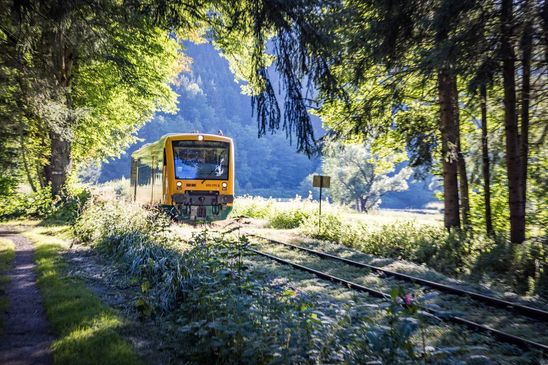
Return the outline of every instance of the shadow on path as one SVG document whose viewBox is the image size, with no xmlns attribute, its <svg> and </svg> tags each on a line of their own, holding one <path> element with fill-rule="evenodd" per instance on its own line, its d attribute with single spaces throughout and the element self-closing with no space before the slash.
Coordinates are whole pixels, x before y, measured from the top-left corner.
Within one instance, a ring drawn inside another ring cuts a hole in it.
<svg viewBox="0 0 548 365">
<path fill-rule="evenodd" d="M 0 229 L 0 236 L 11 240 L 15 243 L 16 254 L 11 268 L 7 273 L 10 279 L 5 291 L 9 301 L 9 308 L 5 317 L 5 334 L 0 339 L 0 364 L 9 365 L 52 364 L 53 360 L 50 346 L 54 338 L 47 322 L 42 302 L 42 298 L 36 283 L 36 277 L 33 246 L 29 240 L 6 227 Z"/>
</svg>

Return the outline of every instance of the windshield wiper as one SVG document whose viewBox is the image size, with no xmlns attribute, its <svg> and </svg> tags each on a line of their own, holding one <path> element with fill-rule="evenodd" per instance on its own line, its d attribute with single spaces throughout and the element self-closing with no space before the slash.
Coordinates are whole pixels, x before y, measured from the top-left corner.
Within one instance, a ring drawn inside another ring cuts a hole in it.
<svg viewBox="0 0 548 365">
<path fill-rule="evenodd" d="M 217 170 L 220 166 L 216 166 L 212 171 L 210 171 L 202 181 L 201 183 L 203 184 L 207 179 L 207 178 L 211 176 L 211 174 Z"/>
<path fill-rule="evenodd" d="M 218 165 L 211 171 L 210 171 L 202 181 L 202 184 L 206 181 L 208 177 L 210 177 L 212 173 L 216 171 L 218 169 L 220 169 L 221 172 L 217 175 L 219 176 L 223 173 L 222 166 L 222 165 L 224 161 L 224 157 L 222 158 L 221 158 Z"/>
</svg>

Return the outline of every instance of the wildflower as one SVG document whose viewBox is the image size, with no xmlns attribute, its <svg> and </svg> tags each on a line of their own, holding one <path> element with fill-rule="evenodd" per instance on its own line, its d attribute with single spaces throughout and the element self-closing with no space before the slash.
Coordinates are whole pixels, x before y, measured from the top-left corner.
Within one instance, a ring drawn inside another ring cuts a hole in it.
<svg viewBox="0 0 548 365">
<path fill-rule="evenodd" d="M 412 298 L 411 294 L 406 294 L 403 299 L 405 304 L 407 305 L 411 305 L 412 303 Z"/>
</svg>

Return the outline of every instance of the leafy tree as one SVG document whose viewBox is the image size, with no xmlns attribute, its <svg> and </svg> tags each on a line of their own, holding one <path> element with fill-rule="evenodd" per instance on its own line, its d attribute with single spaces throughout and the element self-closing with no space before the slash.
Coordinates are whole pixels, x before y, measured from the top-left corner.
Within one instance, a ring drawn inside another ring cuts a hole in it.
<svg viewBox="0 0 548 365">
<path fill-rule="evenodd" d="M 349 133 L 364 134 L 373 138 L 392 129 L 407 131 L 405 126 L 393 124 L 398 114 L 411 106 L 404 96 L 417 77 L 423 84 L 427 102 L 439 105 L 434 129 L 414 130 L 408 141 L 417 141 L 416 136 L 434 136 L 421 139 L 439 146 L 439 162 L 442 168 L 444 181 L 445 227 L 459 227 L 461 220 L 459 212 L 461 207 L 465 225 L 468 216 L 469 186 L 465 147 L 461 141 L 461 122 L 463 106 L 459 101 L 465 88 L 458 83 L 472 80 L 479 86 L 495 82 L 503 86 L 505 121 L 505 154 L 510 216 L 510 236 L 512 241 L 518 243 L 524 240 L 525 217 L 524 213 L 527 169 L 529 132 L 530 99 L 537 97 L 538 102 L 544 101 L 543 94 L 530 94 L 530 86 L 536 83 L 527 79 L 532 75 L 543 75 L 541 57 L 536 65 L 534 55 L 545 49 L 542 42 L 531 41 L 545 39 L 538 32 L 545 24 L 540 21 L 542 3 L 506 1 L 500 5 L 491 1 L 457 1 L 453 0 L 390 2 L 370 0 L 345 2 L 342 9 L 330 8 L 318 23 L 321 31 L 337 40 L 323 45 L 337 45 L 327 53 L 337 54 L 328 59 L 331 73 L 324 79 L 335 80 L 335 84 L 345 89 L 347 98 L 340 98 L 339 118 L 332 113 L 319 113 L 326 119 L 343 119 L 347 122 L 332 124 L 338 136 L 347 137 Z M 325 94 L 321 84 L 316 83 L 321 102 L 333 103 L 333 89 L 326 88 Z M 516 80 L 521 80 L 521 122 L 516 112 L 520 106 L 517 96 Z M 521 53 L 521 66 L 517 67 L 517 50 Z M 539 85 L 546 85 L 543 76 L 538 76 Z M 428 88 L 431 81 L 436 82 L 435 89 Z M 427 146 L 421 151 L 437 151 Z M 424 101 L 419 101 L 416 105 L 423 107 Z"/>
<path fill-rule="evenodd" d="M 353 205 L 357 210 L 366 212 L 380 204 L 382 196 L 389 192 L 396 191 L 403 191 L 408 188 L 407 181 L 411 174 L 411 169 L 407 167 L 402 168 L 398 173 L 394 173 L 397 163 L 405 159 L 405 154 L 394 154 L 380 155 L 372 152 L 370 146 L 363 144 L 343 145 L 336 143 L 331 143 L 326 149 L 322 166 L 323 172 L 332 177 L 330 193 L 334 200 L 346 204 Z"/>
<path fill-rule="evenodd" d="M 6 10 L 0 17 L 0 40 L 6 51 L 0 55 L 1 63 L 9 66 L 1 71 L 13 74 L 18 101 L 4 104 L 10 111 L 10 118 L 19 122 L 24 138 L 21 149 L 32 154 L 32 145 L 38 141 L 41 146 L 34 156 L 23 157 L 23 165 L 27 167 L 30 161 L 37 160 L 39 165 L 35 172 L 42 185 L 51 184 L 54 196 L 61 192 L 72 169 L 73 161 L 102 158 L 118 153 L 133 139 L 132 134 L 158 110 L 174 110 L 175 95 L 167 85 L 181 69 L 179 47 L 175 39 L 149 21 L 133 6 L 112 1 L 37 1 L 21 2 L 5 0 L 0 5 Z M 26 168 L 29 180 L 33 180 L 29 169 Z"/>
</svg>

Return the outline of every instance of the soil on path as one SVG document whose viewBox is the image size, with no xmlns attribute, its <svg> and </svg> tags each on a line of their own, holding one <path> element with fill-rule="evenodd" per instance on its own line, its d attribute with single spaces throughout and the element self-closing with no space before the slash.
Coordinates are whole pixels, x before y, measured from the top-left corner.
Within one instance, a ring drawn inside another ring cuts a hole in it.
<svg viewBox="0 0 548 365">
<path fill-rule="evenodd" d="M 41 296 L 36 281 L 33 245 L 28 239 L 7 228 L 0 228 L 0 236 L 13 241 L 16 248 L 16 254 L 11 268 L 6 274 L 11 278 L 5 290 L 9 301 L 9 308 L 5 317 L 5 333 L 0 339 L 0 364 L 9 365 L 52 364 L 53 362 L 50 346 L 54 338 L 49 328 L 44 311 Z"/>
</svg>

